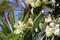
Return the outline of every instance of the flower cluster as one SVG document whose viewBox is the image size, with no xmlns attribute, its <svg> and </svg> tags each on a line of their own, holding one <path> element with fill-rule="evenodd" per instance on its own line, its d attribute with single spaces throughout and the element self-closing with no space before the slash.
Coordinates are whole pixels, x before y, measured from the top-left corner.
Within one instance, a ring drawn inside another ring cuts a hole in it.
<svg viewBox="0 0 60 40">
<path fill-rule="evenodd" d="M 52 18 L 50 14 L 47 16 L 46 16 L 44 20 L 45 20 L 44 23 L 40 23 L 39 26 L 41 30 L 43 30 L 43 32 L 45 29 L 45 32 L 47 37 L 51 37 L 51 36 L 55 35 L 60 37 L 60 17 L 56 18 L 57 19 Z M 44 30 L 42 29 L 44 28 L 42 27 L 46 27 L 44 29 Z"/>
<path fill-rule="evenodd" d="M 31 6 L 34 8 L 40 6 L 41 2 L 42 1 L 38 0 L 34 3 L 31 3 Z"/>
<path fill-rule="evenodd" d="M 41 2 L 40 0 L 26 0 L 26 3 L 31 5 L 31 6 L 35 8 L 36 7 L 40 6 Z"/>
<path fill-rule="evenodd" d="M 60 36 L 60 27 L 59 29 L 60 25 L 57 23 L 51 22 L 46 28 L 45 30 L 47 38 L 48 37 L 53 36 L 53 34 L 59 36 Z"/>
<path fill-rule="evenodd" d="M 45 32 L 46 32 L 46 36 L 49 37 L 53 35 L 53 33 L 52 28 L 51 28 L 48 26 L 47 25 Z"/>
<path fill-rule="evenodd" d="M 16 23 L 15 22 L 14 28 L 17 29 L 13 32 L 16 34 L 24 33 L 24 32 L 28 27 L 29 29 L 31 25 L 32 26 L 33 23 L 32 18 L 29 18 L 27 23 L 26 23 L 19 21 Z"/>
<path fill-rule="evenodd" d="M 19 32 L 23 33 L 24 29 L 26 29 L 26 24 L 23 24 L 23 22 L 19 21 L 16 23 L 15 22 L 14 28 L 16 28 L 16 31 L 15 29 L 14 33 L 19 34 L 21 33 Z"/>
</svg>

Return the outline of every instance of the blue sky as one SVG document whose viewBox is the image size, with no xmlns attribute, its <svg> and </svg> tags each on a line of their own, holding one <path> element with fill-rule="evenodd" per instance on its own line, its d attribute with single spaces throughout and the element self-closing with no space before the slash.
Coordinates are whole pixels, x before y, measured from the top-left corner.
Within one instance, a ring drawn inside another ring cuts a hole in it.
<svg viewBox="0 0 60 40">
<path fill-rule="evenodd" d="M 16 17 L 16 21 L 18 21 L 18 17 L 22 9 L 23 8 L 21 3 L 23 2 L 21 0 L 18 5 L 19 6 L 15 8 L 14 11 Z M 17 1 L 13 0 L 8 0 L 11 2 L 15 3 Z M 15 5 L 10 4 L 13 6 Z"/>
<path fill-rule="evenodd" d="M 21 3 L 23 2 L 21 0 L 18 5 L 19 6 L 14 9 L 14 13 L 16 17 L 16 21 L 18 21 L 19 14 L 21 13 L 22 8 L 23 8 Z M 7 0 L 14 3 L 17 1 L 13 0 Z M 7 13 L 9 12 L 5 12 L 5 16 L 7 16 Z M 12 6 L 16 6 L 14 4 L 10 4 Z M 2 28 L 0 26 L 0 31 L 2 31 Z"/>
</svg>

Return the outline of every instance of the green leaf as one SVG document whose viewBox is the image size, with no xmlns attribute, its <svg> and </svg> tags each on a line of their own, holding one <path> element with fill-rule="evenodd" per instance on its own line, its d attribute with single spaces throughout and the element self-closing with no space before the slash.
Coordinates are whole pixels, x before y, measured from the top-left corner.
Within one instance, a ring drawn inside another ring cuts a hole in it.
<svg viewBox="0 0 60 40">
<path fill-rule="evenodd" d="M 37 15 L 40 13 L 43 8 L 44 8 L 45 4 L 44 2 L 41 2 L 41 5 L 35 8 L 34 7 L 33 13 Z"/>
<path fill-rule="evenodd" d="M 32 36 L 31 29 L 27 30 L 27 31 L 24 37 L 24 40 L 32 40 Z"/>
<path fill-rule="evenodd" d="M 37 40 L 43 40 L 45 36 L 45 33 L 43 32 L 41 32 L 37 34 L 34 39 Z"/>
<path fill-rule="evenodd" d="M 13 7 L 10 11 L 9 16 L 10 22 L 12 25 L 13 26 L 15 24 L 16 20 L 14 13 Z M 11 28 L 14 30 L 14 27 Z"/>
<path fill-rule="evenodd" d="M 32 32 L 34 32 L 35 28 L 39 25 L 40 21 L 41 23 L 43 18 L 44 18 L 44 14 L 40 14 L 35 18 L 32 28 Z"/>
<path fill-rule="evenodd" d="M 13 8 L 10 10 L 9 16 L 10 20 L 10 22 L 13 26 L 14 25 L 16 21 Z"/>
<path fill-rule="evenodd" d="M 7 22 L 0 16 L 1 22 L 2 20 L 3 26 L 7 29 L 7 33 L 11 33 L 11 30 Z"/>
<path fill-rule="evenodd" d="M 19 35 L 21 36 L 17 39 L 21 40 L 24 40 L 24 35 L 22 34 Z"/>
<path fill-rule="evenodd" d="M 9 35 L 8 33 L 7 39 L 10 40 L 19 40 L 20 36 L 19 34 L 10 33 Z"/>
<path fill-rule="evenodd" d="M 29 16 L 28 14 L 29 14 L 28 12 L 24 18 L 24 24 L 26 22 Z"/>
<path fill-rule="evenodd" d="M 3 40 L 7 40 L 6 35 L 1 32 L 0 31 L 0 36 Z"/>
<path fill-rule="evenodd" d="M 23 21 L 24 15 L 24 10 L 22 10 L 21 14 L 20 12 L 19 20 L 22 21 Z"/>
<path fill-rule="evenodd" d="M 34 22 L 34 19 L 38 16 L 36 14 L 32 14 L 32 18 Z"/>
<path fill-rule="evenodd" d="M 6 28 L 3 24 L 0 24 L 0 25 L 4 31 L 2 31 L 6 34 L 8 34 L 8 30 Z"/>
<path fill-rule="evenodd" d="M 54 36 L 50 39 L 53 40 L 60 40 L 60 37 L 56 36 Z"/>
</svg>

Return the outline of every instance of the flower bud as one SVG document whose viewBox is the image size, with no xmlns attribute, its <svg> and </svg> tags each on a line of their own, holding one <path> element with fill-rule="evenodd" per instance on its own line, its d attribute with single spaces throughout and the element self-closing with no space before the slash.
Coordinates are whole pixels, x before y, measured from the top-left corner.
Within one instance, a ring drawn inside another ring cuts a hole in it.
<svg viewBox="0 0 60 40">
<path fill-rule="evenodd" d="M 42 27 L 43 23 L 39 23 L 40 30 Z"/>
</svg>

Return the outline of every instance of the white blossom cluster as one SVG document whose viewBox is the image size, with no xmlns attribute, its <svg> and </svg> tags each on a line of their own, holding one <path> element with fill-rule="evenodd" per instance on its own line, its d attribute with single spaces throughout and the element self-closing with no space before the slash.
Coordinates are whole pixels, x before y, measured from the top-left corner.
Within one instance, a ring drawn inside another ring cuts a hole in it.
<svg viewBox="0 0 60 40">
<path fill-rule="evenodd" d="M 45 18 L 45 22 L 44 20 L 45 23 L 50 23 L 45 25 L 48 25 L 44 27 L 46 27 L 45 32 L 47 37 L 51 37 L 51 36 L 55 35 L 60 37 L 60 17 L 59 17 L 56 19 L 52 19 L 50 14 Z M 42 23 L 39 24 L 40 30 L 42 28 L 43 31 L 43 27 L 44 23 Z"/>
<path fill-rule="evenodd" d="M 41 2 L 40 0 L 26 0 L 26 3 L 31 5 L 31 6 L 35 8 L 36 7 L 40 6 Z"/>
<path fill-rule="evenodd" d="M 45 32 L 46 32 L 46 36 L 49 37 L 53 36 L 53 34 L 59 36 L 60 38 L 60 27 L 59 29 L 60 25 L 58 24 L 54 24 L 56 23 L 52 22 L 48 25 L 47 26 Z"/>
<path fill-rule="evenodd" d="M 16 31 L 15 29 L 14 33 L 19 34 L 21 33 L 19 32 L 23 33 L 24 27 L 26 27 L 26 24 L 23 24 L 23 22 L 19 21 L 16 23 L 15 22 L 14 28 L 16 28 Z"/>
<path fill-rule="evenodd" d="M 19 21 L 18 22 L 14 24 L 14 28 L 17 29 L 13 32 L 16 34 L 24 33 L 24 29 L 25 30 L 28 28 L 30 28 L 30 26 L 28 26 L 33 24 L 32 18 L 29 18 L 27 23 L 26 23 Z"/>
</svg>

